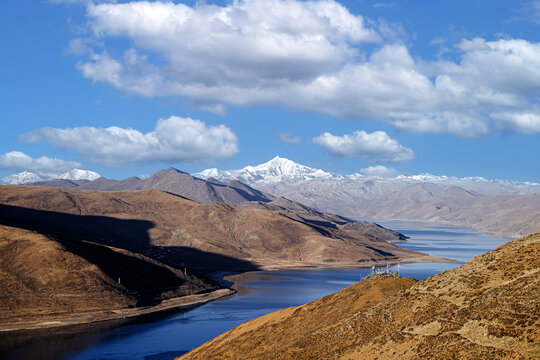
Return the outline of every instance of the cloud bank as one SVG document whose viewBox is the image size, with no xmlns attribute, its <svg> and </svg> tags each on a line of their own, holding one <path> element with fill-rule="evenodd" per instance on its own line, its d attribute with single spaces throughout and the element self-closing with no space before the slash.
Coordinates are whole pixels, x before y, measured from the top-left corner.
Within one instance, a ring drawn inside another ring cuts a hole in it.
<svg viewBox="0 0 540 360">
<path fill-rule="evenodd" d="M 24 170 L 27 171 L 32 171 L 42 173 L 60 172 L 76 168 L 81 168 L 82 166 L 79 162 L 71 161 L 66 161 L 61 159 L 42 156 L 38 158 L 34 158 L 22 152 L 16 151 L 12 151 L 4 154 L 0 154 L 0 169 L 7 170 L 20 171 Z"/>
<path fill-rule="evenodd" d="M 336 136 L 326 132 L 319 136 L 313 139 L 314 143 L 323 147 L 333 156 L 352 158 L 366 158 L 375 162 L 394 163 L 405 163 L 411 161 L 415 156 L 412 150 L 404 147 L 394 139 L 390 138 L 386 132 L 382 131 L 376 131 L 372 133 L 368 133 L 364 131 L 357 131 L 353 133 L 340 136 Z"/>
<path fill-rule="evenodd" d="M 21 135 L 20 140 L 29 143 L 37 143 L 44 142 L 65 150 L 75 150 L 84 158 L 96 164 L 107 166 L 125 166 L 129 164 L 159 162 L 176 163 L 183 162 L 194 163 L 206 160 L 220 159 L 232 156 L 238 152 L 238 143 L 236 135 L 224 125 L 214 126 L 208 126 L 203 122 L 189 118 L 173 117 L 158 120 L 154 131 L 145 133 L 130 128 L 110 127 L 106 128 L 82 127 L 63 129 L 44 127 Z"/>
<path fill-rule="evenodd" d="M 382 27 L 376 28 L 335 1 L 238 0 L 221 6 L 199 3 L 193 7 L 169 2 L 131 2 L 115 4 L 91 4 L 86 8 L 92 38 L 80 44 L 103 43 L 105 48 L 92 50 L 77 66 L 84 76 L 95 82 L 102 82 L 128 93 L 149 97 L 164 96 L 187 97 L 194 105 L 216 113 L 224 113 L 227 106 L 247 106 L 274 105 L 323 113 L 342 118 L 386 121 L 398 129 L 415 133 L 449 133 L 467 137 L 480 136 L 497 131 L 533 134 L 540 132 L 540 112 L 537 106 L 540 89 L 540 44 L 521 39 L 505 39 L 490 41 L 480 38 L 465 40 L 455 46 L 458 61 L 443 60 L 429 62 L 413 57 L 406 46 L 385 37 Z M 109 39 L 128 39 L 132 45 L 120 54 L 107 44 Z"/>
</svg>

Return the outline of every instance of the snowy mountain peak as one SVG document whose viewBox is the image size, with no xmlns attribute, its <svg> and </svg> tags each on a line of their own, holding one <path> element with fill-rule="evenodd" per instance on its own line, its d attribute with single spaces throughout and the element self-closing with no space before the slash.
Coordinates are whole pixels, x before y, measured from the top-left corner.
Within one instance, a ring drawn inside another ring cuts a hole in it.
<svg viewBox="0 0 540 360">
<path fill-rule="evenodd" d="M 28 171 L 24 171 L 16 174 L 12 174 L 3 178 L 1 180 L 7 184 L 13 185 L 16 185 L 35 182 L 47 180 L 47 178 L 46 177 L 36 173 Z"/>
<path fill-rule="evenodd" d="M 241 169 L 224 171 L 213 168 L 202 171 L 193 175 L 205 179 L 211 177 L 223 181 L 237 180 L 251 185 L 260 183 L 289 182 L 295 182 L 319 178 L 323 179 L 336 177 L 335 175 L 320 169 L 316 169 L 296 163 L 288 159 L 277 156 L 271 160 L 262 164 L 254 166 L 247 166 Z"/>
<path fill-rule="evenodd" d="M 215 168 L 210 168 L 202 171 L 193 175 L 196 177 L 203 178 L 203 179 L 214 178 L 219 180 L 220 174 L 224 172 Z"/>
<path fill-rule="evenodd" d="M 91 181 L 96 179 L 100 177 L 100 176 L 101 175 L 96 172 L 88 170 L 77 169 L 73 169 L 59 175 L 58 179 L 77 180 L 89 180 Z"/>
<path fill-rule="evenodd" d="M 12 185 L 18 185 L 56 179 L 77 180 L 94 180 L 100 177 L 100 174 L 89 170 L 73 169 L 63 173 L 46 173 L 26 171 L 4 177 L 2 180 L 4 183 Z"/>
</svg>

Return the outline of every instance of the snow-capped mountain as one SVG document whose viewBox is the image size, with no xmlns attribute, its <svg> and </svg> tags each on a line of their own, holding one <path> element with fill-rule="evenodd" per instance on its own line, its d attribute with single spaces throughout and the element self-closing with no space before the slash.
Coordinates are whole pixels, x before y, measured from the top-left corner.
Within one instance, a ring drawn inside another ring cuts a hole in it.
<svg viewBox="0 0 540 360">
<path fill-rule="evenodd" d="M 19 173 L 10 175 L 3 178 L 2 177 L 2 181 L 6 183 L 6 184 L 15 185 L 36 182 L 41 181 L 48 180 L 48 178 L 36 173 L 28 171 L 24 171 Z"/>
<path fill-rule="evenodd" d="M 4 183 L 12 185 L 17 185 L 37 182 L 51 180 L 55 179 L 76 180 L 94 180 L 100 177 L 100 174 L 94 171 L 77 169 L 73 169 L 63 173 L 41 173 L 35 172 L 25 171 L 7 176 L 1 179 Z"/>
<path fill-rule="evenodd" d="M 68 171 L 59 175 L 58 179 L 77 180 L 89 180 L 91 181 L 101 177 L 99 173 L 93 171 L 87 170 L 76 169 L 72 169 Z"/>
<path fill-rule="evenodd" d="M 267 186 L 288 186 L 309 181 L 323 180 L 326 185 L 332 182 L 355 182 L 359 185 L 369 183 L 370 187 L 373 182 L 391 184 L 409 184 L 428 183 L 446 186 L 458 186 L 471 191 L 477 191 L 486 195 L 491 194 L 527 193 L 540 192 L 540 184 L 529 182 L 516 182 L 505 180 L 491 180 L 480 177 L 467 177 L 461 178 L 442 175 L 434 175 L 427 173 L 415 175 L 398 174 L 390 177 L 384 177 L 361 172 L 348 175 L 335 174 L 296 163 L 288 159 L 277 156 L 268 162 L 255 166 L 247 166 L 238 170 L 220 170 L 215 168 L 207 169 L 193 175 L 205 179 L 212 178 L 222 181 L 237 180 L 256 187 L 261 187 L 266 191 L 273 191 Z"/>
<path fill-rule="evenodd" d="M 356 219 L 387 219 L 398 220 L 431 221 L 474 227 L 480 230 L 497 232 L 510 236 L 520 236 L 539 231 L 540 207 L 540 184 L 528 182 L 516 182 L 504 180 L 491 180 L 479 177 L 458 177 L 428 174 L 410 175 L 400 174 L 395 170 L 377 166 L 360 170 L 356 174 L 342 175 L 311 168 L 277 156 L 269 162 L 256 166 L 247 166 L 242 169 L 225 171 L 214 169 L 206 170 L 194 175 L 203 178 L 212 177 L 222 181 L 238 180 L 244 182 L 257 189 L 276 196 L 281 196 L 325 212 L 333 213 Z"/>
<path fill-rule="evenodd" d="M 238 170 L 219 170 L 215 168 L 205 170 L 192 175 L 205 179 L 212 178 L 224 181 L 237 180 L 252 185 L 264 183 L 291 182 L 296 182 L 314 179 L 320 179 L 341 178 L 341 176 L 324 171 L 320 169 L 316 169 L 296 163 L 288 159 L 277 156 L 275 158 L 265 163 L 255 166 L 247 166 Z"/>
</svg>

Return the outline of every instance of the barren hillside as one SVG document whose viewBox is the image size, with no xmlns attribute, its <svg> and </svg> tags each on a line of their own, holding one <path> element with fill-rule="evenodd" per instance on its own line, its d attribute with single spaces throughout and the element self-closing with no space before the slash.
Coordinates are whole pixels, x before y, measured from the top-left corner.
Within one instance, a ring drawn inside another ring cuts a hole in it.
<svg viewBox="0 0 540 360">
<path fill-rule="evenodd" d="M 540 357 L 540 233 L 504 244 L 493 251 L 474 258 L 461 267 L 441 273 L 419 282 L 406 278 L 378 277 L 357 283 L 337 293 L 302 306 L 281 310 L 247 322 L 219 336 L 180 358 L 185 359 L 334 359 L 532 359 Z"/>
<path fill-rule="evenodd" d="M 157 190 L 107 192 L 24 186 L 0 186 L 0 223 L 38 231 L 43 233 L 73 239 L 81 239 L 125 249 L 145 255 L 177 267 L 187 267 L 188 272 L 208 272 L 218 270 L 253 270 L 261 267 L 314 266 L 365 266 L 376 263 L 438 260 L 424 254 L 399 248 L 381 239 L 354 229 L 339 229 L 333 225 L 317 224 L 288 217 L 274 211 L 229 206 L 222 203 L 200 204 L 184 198 Z"/>
<path fill-rule="evenodd" d="M 8 226 L 0 225 L 0 309 L 0 325 L 30 320 L 35 321 L 97 311 L 109 311 L 159 303 L 161 300 L 218 289 L 216 285 L 190 275 L 186 275 L 181 271 L 144 256 L 120 249 L 86 242 L 48 237 L 33 231 Z"/>
</svg>

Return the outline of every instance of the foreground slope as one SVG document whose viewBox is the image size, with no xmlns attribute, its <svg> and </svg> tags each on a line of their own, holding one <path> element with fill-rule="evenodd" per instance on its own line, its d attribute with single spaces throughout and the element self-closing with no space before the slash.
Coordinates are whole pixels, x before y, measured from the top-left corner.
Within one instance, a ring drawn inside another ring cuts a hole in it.
<svg viewBox="0 0 540 360">
<path fill-rule="evenodd" d="M 44 232 L 52 235 L 86 240 L 125 249 L 145 255 L 174 266 L 187 267 L 189 271 L 205 273 L 218 270 L 253 270 L 263 267 L 312 266 L 368 266 L 375 263 L 442 260 L 421 253 L 399 248 L 379 238 L 354 229 L 340 229 L 331 224 L 317 224 L 293 219 L 274 211 L 230 206 L 222 203 L 202 204 L 171 194 L 155 190 L 105 192 L 26 186 L 0 186 L 0 223 Z"/>
<path fill-rule="evenodd" d="M 346 359 L 531 359 L 540 357 L 540 233 L 507 243 L 488 253 L 478 256 L 459 268 L 447 271 L 419 282 L 405 278 L 379 277 L 357 283 L 337 293 L 302 306 L 278 311 L 245 323 L 223 334 L 185 355 L 181 359 Z"/>
</svg>

